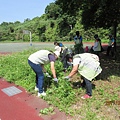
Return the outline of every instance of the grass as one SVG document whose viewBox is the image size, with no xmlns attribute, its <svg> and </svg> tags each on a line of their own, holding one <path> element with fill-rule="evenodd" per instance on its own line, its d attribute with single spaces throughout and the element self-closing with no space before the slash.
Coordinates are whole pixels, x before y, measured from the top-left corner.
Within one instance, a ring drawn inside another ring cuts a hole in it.
<svg viewBox="0 0 120 120">
<path fill-rule="evenodd" d="M 54 83 L 52 79 L 47 79 L 49 78 L 45 77 L 45 87 L 47 91 L 47 96 L 42 98 L 47 101 L 49 105 L 52 105 L 59 108 L 60 111 L 64 111 L 67 115 L 71 115 L 73 119 L 74 120 L 112 120 L 114 119 L 119 120 L 120 118 L 120 103 L 119 105 L 120 97 L 120 73 L 119 75 L 120 67 L 120 59 L 114 60 L 114 59 L 110 57 L 106 57 L 104 53 L 100 55 L 101 64 L 103 71 L 99 77 L 99 80 L 93 80 L 92 85 L 93 83 L 93 95 L 92 99 L 84 100 L 81 99 L 81 96 L 85 94 L 85 89 L 81 88 L 80 84 L 82 81 L 78 75 L 74 76 L 71 80 L 71 82 L 67 81 L 66 81 L 62 78 L 69 73 L 64 74 L 62 71 L 62 63 L 58 60 L 55 64 L 57 76 L 59 80 L 59 84 L 57 85 Z M 5 78 L 8 82 L 13 82 L 18 85 L 23 87 L 28 91 L 34 94 L 36 94 L 34 90 L 35 83 L 34 78 L 35 80 L 35 75 L 33 71 L 31 69 L 27 62 L 27 59 L 30 54 L 38 50 L 35 49 L 31 49 L 29 50 L 10 55 L 0 57 L 0 76 Z M 41 111 L 41 113 L 50 113 L 49 108 L 46 109 Z M 50 68 L 49 64 L 48 66 L 47 64 L 46 68 L 50 75 L 51 75 Z M 52 108 L 52 112 L 54 112 L 53 110 Z M 117 101 L 119 102 L 114 102 Z"/>
<path fill-rule="evenodd" d="M 13 43 L 26 42 L 31 42 L 28 40 L 29 41 L 17 40 L 3 40 L 5 41 L 0 41 L 0 43 Z M 93 40 L 85 40 L 84 38 L 83 42 L 94 42 L 94 38 Z M 74 42 L 74 40 L 70 41 L 71 40 L 67 40 L 65 41 L 57 41 L 60 42 Z M 108 43 L 109 40 L 103 40 L 102 38 L 102 43 Z M 34 42 L 42 42 L 40 41 L 31 41 Z M 55 41 L 50 41 L 53 43 Z M 51 42 L 49 41 L 44 41 L 47 42 Z"/>
</svg>

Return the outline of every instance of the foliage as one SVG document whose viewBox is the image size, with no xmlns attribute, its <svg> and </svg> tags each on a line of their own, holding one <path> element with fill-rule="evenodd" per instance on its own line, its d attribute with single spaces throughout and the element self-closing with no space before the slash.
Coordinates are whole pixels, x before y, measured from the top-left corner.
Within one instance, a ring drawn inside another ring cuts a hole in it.
<svg viewBox="0 0 120 120">
<path fill-rule="evenodd" d="M 107 28 L 111 28 L 109 27 L 113 26 L 113 33 L 112 33 L 116 38 L 116 31 L 117 27 L 120 22 L 120 8 L 119 10 L 120 5 L 120 1 L 116 0 L 96 0 L 92 1 L 88 0 L 84 0 L 86 1 L 83 1 L 83 7 L 82 20 L 82 24 L 83 24 L 85 28 L 90 28 L 92 27 L 99 28 L 97 27 L 102 28 L 100 27 Z"/>
<path fill-rule="evenodd" d="M 120 10 L 119 12 L 120 1 L 114 0 L 110 0 L 112 1 L 107 0 L 103 1 L 104 0 L 99 1 L 101 0 L 96 0 L 92 1 L 86 0 L 88 1 L 84 1 L 83 8 L 83 14 L 82 12 L 83 19 L 83 23 L 85 23 L 86 27 L 92 26 L 101 27 L 111 27 L 113 23 L 119 24 L 120 20 Z"/>
<path fill-rule="evenodd" d="M 31 20 L 28 18 L 22 23 L 18 21 L 14 22 L 4 22 L 0 24 L 0 41 L 4 41 L 8 40 L 12 41 L 16 40 L 20 40 L 29 41 L 29 36 L 27 35 L 23 35 L 23 30 L 27 30 L 31 31 L 33 41 L 42 41 L 40 42 L 49 41 L 56 41 L 54 40 L 61 41 L 72 41 L 75 34 L 75 32 L 79 30 L 84 40 L 89 40 L 93 39 L 94 33 L 99 33 L 101 38 L 101 39 L 105 40 L 107 39 L 107 35 L 110 33 L 114 34 L 117 40 L 118 38 L 118 41 L 120 36 L 118 32 L 116 31 L 120 29 L 120 13 L 119 9 L 120 3 L 118 0 L 110 0 L 112 1 L 106 0 L 96 0 L 92 1 L 88 0 L 75 0 L 69 1 L 61 0 L 57 0 L 53 3 L 48 4 L 45 9 L 45 14 L 39 17 L 36 17 Z"/>
<path fill-rule="evenodd" d="M 119 119 L 120 111 L 119 105 L 115 105 L 118 103 L 113 101 L 119 101 L 120 85 L 119 65 L 119 60 L 115 61 L 111 59 L 103 59 L 104 55 L 101 59 L 101 62 L 103 70 L 102 74 L 99 80 L 95 81 L 95 80 L 91 83 L 93 83 L 93 98 L 88 100 L 82 100 L 80 97 L 84 94 L 85 90 L 85 89 L 80 86 L 81 81 L 80 76 L 72 77 L 71 82 L 63 79 L 64 76 L 68 75 L 68 73 L 65 74 L 63 71 L 63 67 L 61 62 L 60 61 L 60 60 L 56 61 L 55 66 L 56 71 L 59 82 L 58 84 L 55 83 L 52 78 L 47 78 L 45 75 L 45 79 L 44 86 L 46 89 L 47 96 L 42 98 L 48 102 L 50 106 L 40 111 L 41 114 L 46 114 L 46 115 L 55 113 L 54 112 L 54 107 L 51 107 L 52 106 L 58 107 L 60 111 L 62 111 L 66 112 L 66 114 L 72 115 L 74 119 L 96 120 L 103 119 L 105 120 L 117 118 L 115 119 L 117 120 Z M 36 94 L 34 90 L 35 82 L 35 75 L 28 64 L 27 61 L 29 55 L 34 52 L 38 50 L 35 49 L 29 49 L 31 50 L 26 50 L 22 52 L 0 57 L 0 77 L 4 77 L 7 81 L 12 82 L 25 88 L 28 92 L 33 92 L 31 93 Z M 52 76 L 49 65 L 48 65 L 46 66 L 45 66 L 48 73 Z M 112 100 L 114 104 L 113 106 L 112 104 Z"/>
<path fill-rule="evenodd" d="M 77 16 L 77 12 L 79 11 L 82 6 L 82 0 L 74 0 L 76 1 L 72 0 L 70 1 L 60 0 L 56 0 L 56 2 L 55 3 L 61 7 L 59 8 L 62 8 L 64 14 L 67 14 L 71 16 Z"/>
<path fill-rule="evenodd" d="M 62 16 L 62 10 L 59 5 L 58 5 L 54 3 L 50 3 L 50 5 L 49 5 L 45 8 L 45 12 L 47 17 L 47 19 L 57 19 L 57 18 Z"/>
<path fill-rule="evenodd" d="M 55 113 L 54 112 L 54 108 L 52 107 L 48 107 L 50 108 L 45 108 L 41 110 L 40 109 L 40 113 L 46 115 Z"/>
</svg>

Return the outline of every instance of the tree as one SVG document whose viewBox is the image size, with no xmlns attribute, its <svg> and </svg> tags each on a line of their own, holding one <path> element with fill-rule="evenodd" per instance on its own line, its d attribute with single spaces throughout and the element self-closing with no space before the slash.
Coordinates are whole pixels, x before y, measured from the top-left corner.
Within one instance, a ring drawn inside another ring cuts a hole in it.
<svg viewBox="0 0 120 120">
<path fill-rule="evenodd" d="M 120 22 L 120 1 L 118 0 L 84 0 L 83 3 L 82 21 L 82 23 L 86 29 L 87 29 L 91 27 L 101 28 L 99 27 L 108 28 L 113 27 L 113 31 L 114 31 L 113 33 L 116 38 L 116 35 L 117 27 Z"/>
<path fill-rule="evenodd" d="M 6 26 L 10 23 L 6 22 L 4 22 L 0 24 L 2 25 L 0 26 Z"/>
<path fill-rule="evenodd" d="M 18 21 L 13 22 L 16 24 L 20 24 L 22 22 Z"/>
<path fill-rule="evenodd" d="M 65 15 L 66 14 L 72 16 L 76 16 L 77 12 L 81 9 L 82 5 L 82 0 L 56 0 L 55 4 L 59 5 Z"/>
<path fill-rule="evenodd" d="M 45 8 L 45 12 L 47 16 L 48 19 L 53 18 L 51 19 L 56 19 L 61 16 L 62 12 L 62 9 L 58 6 L 60 5 L 56 5 L 55 3 L 50 3 L 50 5 L 49 5 Z"/>
</svg>

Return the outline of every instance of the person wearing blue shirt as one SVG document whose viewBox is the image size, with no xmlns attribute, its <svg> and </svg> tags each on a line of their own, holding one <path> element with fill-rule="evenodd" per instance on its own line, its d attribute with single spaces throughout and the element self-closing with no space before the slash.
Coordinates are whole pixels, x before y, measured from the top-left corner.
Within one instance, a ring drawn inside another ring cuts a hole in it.
<svg viewBox="0 0 120 120">
<path fill-rule="evenodd" d="M 114 58 L 114 53 L 115 41 L 114 37 L 111 35 L 109 35 L 109 41 L 107 51 L 107 55 L 108 57 L 111 51 L 112 58 L 113 56 Z"/>
<path fill-rule="evenodd" d="M 83 53 L 83 48 L 82 37 L 79 32 L 80 31 L 76 31 L 76 36 L 74 38 L 75 46 L 74 44 L 75 52 L 76 54 L 81 53 Z"/>
</svg>

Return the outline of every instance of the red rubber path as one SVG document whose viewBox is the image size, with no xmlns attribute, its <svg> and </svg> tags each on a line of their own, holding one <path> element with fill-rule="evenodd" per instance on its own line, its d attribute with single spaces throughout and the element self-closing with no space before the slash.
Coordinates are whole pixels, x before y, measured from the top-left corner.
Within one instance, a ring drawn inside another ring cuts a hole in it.
<svg viewBox="0 0 120 120">
<path fill-rule="evenodd" d="M 22 88 L 18 88 L 17 86 L 17 88 L 22 90 L 24 92 L 11 96 L 9 96 L 1 90 L 1 89 L 6 88 L 12 86 L 16 86 L 13 84 L 11 84 L 2 79 L 0 79 L 0 116 L 0 120 L 42 120 L 44 119 L 39 116 L 38 115 L 36 110 L 29 105 L 27 103 L 25 100 L 23 102 L 23 98 L 24 100 L 26 96 L 27 99 L 27 95 L 26 93 Z"/>
</svg>

